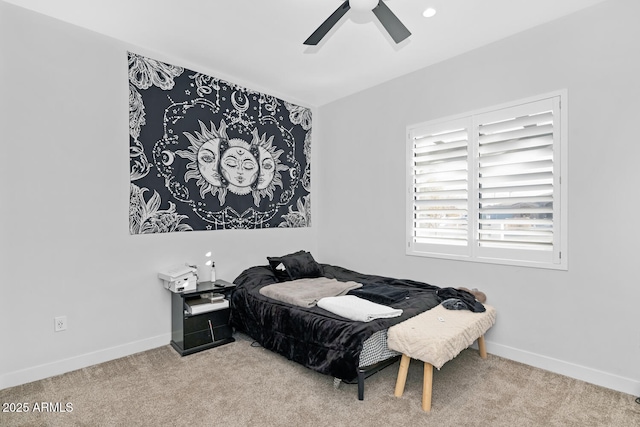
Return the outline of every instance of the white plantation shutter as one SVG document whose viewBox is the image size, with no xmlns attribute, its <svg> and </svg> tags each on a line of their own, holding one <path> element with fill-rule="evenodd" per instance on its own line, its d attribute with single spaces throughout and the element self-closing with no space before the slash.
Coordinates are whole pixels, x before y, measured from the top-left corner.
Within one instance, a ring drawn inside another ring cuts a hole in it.
<svg viewBox="0 0 640 427">
<path fill-rule="evenodd" d="M 425 248 L 429 245 L 442 245 L 467 246 L 469 234 L 468 221 L 468 120 L 461 120 L 438 125 L 430 126 L 414 131 L 411 140 L 412 195 L 413 201 L 412 223 L 413 243 Z"/>
<path fill-rule="evenodd" d="M 560 95 L 444 121 L 424 124 L 409 128 L 408 177 L 408 253 L 428 256 L 448 255 L 481 261 L 528 265 L 555 266 L 561 264 L 560 201 Z"/>
<path fill-rule="evenodd" d="M 552 252 L 554 244 L 553 210 L 554 198 L 554 116 L 554 100 L 545 100 L 518 107 L 484 114 L 477 117 L 478 153 L 478 204 L 479 208 L 478 239 L 479 247 L 533 250 Z"/>
</svg>

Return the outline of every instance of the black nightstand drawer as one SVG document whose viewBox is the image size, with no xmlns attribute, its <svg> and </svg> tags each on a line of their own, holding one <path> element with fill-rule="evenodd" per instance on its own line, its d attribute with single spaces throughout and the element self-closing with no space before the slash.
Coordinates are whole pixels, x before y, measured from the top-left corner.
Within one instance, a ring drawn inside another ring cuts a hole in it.
<svg viewBox="0 0 640 427">
<path fill-rule="evenodd" d="M 229 321 L 230 309 L 224 309 L 200 314 L 193 316 L 185 317 L 184 322 L 184 335 L 205 330 L 209 331 L 210 325 L 214 328 L 224 325 L 227 325 Z"/>
<path fill-rule="evenodd" d="M 188 349 L 202 345 L 208 344 L 225 339 L 231 338 L 232 334 L 232 329 L 228 326 L 220 326 L 222 327 L 213 328 L 214 338 L 211 337 L 211 332 L 208 328 L 197 332 L 186 334 L 184 336 L 184 348 Z"/>
</svg>

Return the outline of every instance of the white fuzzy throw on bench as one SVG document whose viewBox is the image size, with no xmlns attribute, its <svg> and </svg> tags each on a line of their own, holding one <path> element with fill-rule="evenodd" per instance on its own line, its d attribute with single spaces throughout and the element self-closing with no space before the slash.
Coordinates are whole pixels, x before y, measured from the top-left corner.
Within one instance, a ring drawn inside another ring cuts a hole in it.
<svg viewBox="0 0 640 427">
<path fill-rule="evenodd" d="M 496 310 L 491 306 L 484 304 L 486 311 L 479 313 L 463 310 L 449 310 L 440 305 L 389 328 L 388 333 L 388 345 L 390 349 L 400 352 L 410 357 L 430 364 L 439 369 L 448 361 L 453 359 L 463 350 L 470 346 L 475 340 L 484 335 L 489 328 L 494 325 L 496 317 Z"/>
</svg>

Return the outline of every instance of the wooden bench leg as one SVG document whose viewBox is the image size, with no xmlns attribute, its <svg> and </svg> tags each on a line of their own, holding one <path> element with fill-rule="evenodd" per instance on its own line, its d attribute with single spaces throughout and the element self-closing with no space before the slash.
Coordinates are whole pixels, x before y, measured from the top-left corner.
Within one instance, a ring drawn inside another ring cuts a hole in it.
<svg viewBox="0 0 640 427">
<path fill-rule="evenodd" d="M 422 409 L 427 412 L 431 411 L 432 390 L 433 374 L 433 365 L 427 362 L 424 362 L 423 385 L 422 405 Z"/>
<path fill-rule="evenodd" d="M 481 358 L 486 359 L 487 357 L 486 347 L 485 343 L 484 336 L 480 336 L 478 339 L 478 345 L 479 351 Z"/>
<path fill-rule="evenodd" d="M 410 362 L 410 357 L 404 354 L 403 353 L 400 363 L 396 385 L 394 395 L 397 397 L 401 397 L 403 394 L 405 386 L 408 370 Z"/>
</svg>

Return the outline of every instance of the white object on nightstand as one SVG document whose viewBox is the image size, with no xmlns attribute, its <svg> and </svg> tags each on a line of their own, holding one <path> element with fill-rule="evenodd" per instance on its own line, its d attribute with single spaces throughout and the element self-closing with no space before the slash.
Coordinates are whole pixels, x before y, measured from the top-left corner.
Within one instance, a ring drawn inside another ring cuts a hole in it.
<svg viewBox="0 0 640 427">
<path fill-rule="evenodd" d="M 172 292 L 181 293 L 195 290 L 197 286 L 196 279 L 196 268 L 186 265 L 178 265 L 158 273 L 158 277 L 163 280 L 164 287 Z"/>
</svg>

